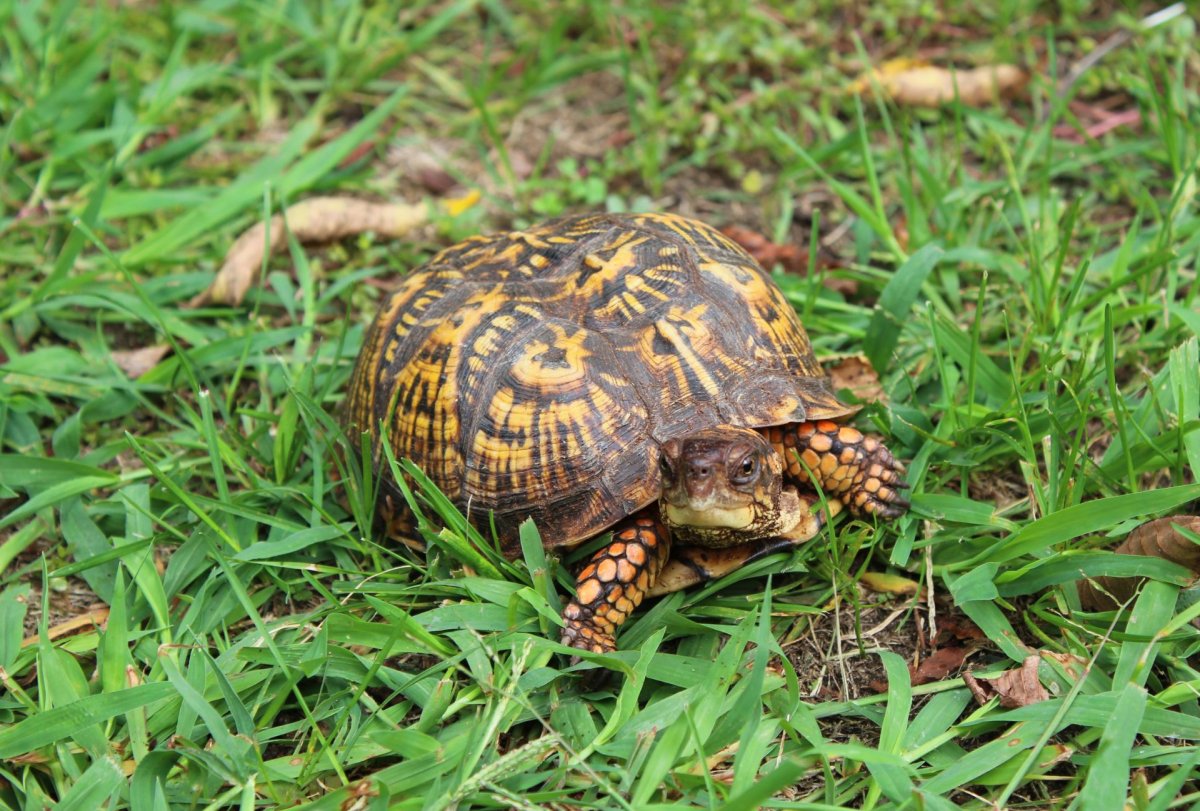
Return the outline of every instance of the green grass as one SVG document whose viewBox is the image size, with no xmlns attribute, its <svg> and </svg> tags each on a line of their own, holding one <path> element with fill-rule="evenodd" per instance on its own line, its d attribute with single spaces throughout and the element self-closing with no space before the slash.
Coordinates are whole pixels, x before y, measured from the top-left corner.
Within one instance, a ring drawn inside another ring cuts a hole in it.
<svg viewBox="0 0 1200 811">
<path fill-rule="evenodd" d="M 1152 9 L 983 3 L 948 12 L 898 0 L 842 11 L 839 4 L 640 3 L 424 2 L 93 4 L 8 1 L 0 6 L 0 807 L 18 808 L 353 807 L 442 808 L 1178 808 L 1200 801 L 1197 605 L 1186 572 L 1161 560 L 1118 559 L 1107 550 L 1144 519 L 1198 510 L 1200 455 L 1200 223 L 1196 203 L 1200 116 L 1194 22 L 1185 17 L 1132 38 L 1056 97 L 1056 80 L 1099 42 Z M 422 495 L 428 555 L 389 542 L 371 528 L 370 481 L 335 419 L 352 363 L 383 284 L 457 237 L 594 208 L 676 210 L 807 246 L 821 239 L 855 292 L 834 292 L 814 278 L 779 275 L 822 357 L 862 351 L 878 368 L 887 397 L 858 418 L 908 462 L 914 511 L 891 527 L 846 519 L 794 555 L 760 562 L 720 582 L 647 604 L 623 630 L 608 685 L 586 693 L 556 639 L 555 621 L 576 554 L 549 559 L 531 534 L 522 561 L 505 562 L 444 503 Z M 421 199 L 417 159 L 432 160 L 484 203 L 396 244 L 366 237 L 280 257 L 244 307 L 188 309 L 237 233 L 283 202 L 332 191 Z M 1015 61 L 1035 68 L 1029 96 L 985 109 L 908 110 L 842 92 L 866 63 L 937 48 L 944 63 Z M 1038 652 L 1050 699 L 1024 708 L 976 707 L 958 675 L 914 687 L 906 664 L 929 653 L 929 625 L 968 618 L 982 630 L 967 664 L 991 676 Z M 1152 577 L 1122 612 L 1082 611 L 1075 586 L 1081 577 L 1117 572 Z M 1141 123 L 1076 143 L 1055 128 L 1087 129 L 1100 101 L 1141 112 Z M 919 579 L 931 592 L 918 598 L 870 593 L 857 584 L 866 571 Z M 171 353 L 133 380 L 113 352 L 163 344 Z M 81 627 L 50 639 L 49 630 L 75 617 Z"/>
</svg>

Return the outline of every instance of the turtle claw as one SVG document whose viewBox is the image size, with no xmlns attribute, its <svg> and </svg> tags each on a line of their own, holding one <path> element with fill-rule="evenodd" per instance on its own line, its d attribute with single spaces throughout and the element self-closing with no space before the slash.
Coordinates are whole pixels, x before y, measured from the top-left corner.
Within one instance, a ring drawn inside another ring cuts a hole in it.
<svg viewBox="0 0 1200 811">
<path fill-rule="evenodd" d="M 599 654 L 610 653 L 616 650 L 616 645 L 614 637 L 581 619 L 567 618 L 560 640 L 562 644 L 574 648 Z M 571 664 L 575 665 L 581 661 L 581 657 L 577 655 L 571 658 Z M 572 606 L 568 606 L 568 611 L 577 604 L 572 603 Z"/>
</svg>

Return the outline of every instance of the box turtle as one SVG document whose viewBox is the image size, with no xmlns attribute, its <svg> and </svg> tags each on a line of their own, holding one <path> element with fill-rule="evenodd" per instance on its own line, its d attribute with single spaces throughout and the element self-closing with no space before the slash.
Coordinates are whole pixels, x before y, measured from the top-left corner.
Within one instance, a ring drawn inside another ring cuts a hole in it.
<svg viewBox="0 0 1200 811">
<path fill-rule="evenodd" d="M 795 313 L 771 278 L 742 248 L 705 223 L 667 214 L 605 215 L 559 218 L 527 230 L 473 238 L 445 250 L 407 276 L 384 303 L 358 357 L 347 403 L 347 421 L 371 434 L 377 468 L 385 441 L 396 457 L 411 458 L 478 526 L 495 529 L 507 555 L 517 554 L 519 523 L 532 517 L 547 547 L 572 547 L 612 530 L 612 537 L 578 572 L 576 596 L 563 611 L 562 641 L 577 648 L 603 653 L 615 649 L 614 633 L 646 596 L 672 591 L 726 573 L 750 560 L 812 538 L 823 523 L 812 479 L 826 495 L 830 514 L 840 510 L 892 519 L 905 511 L 903 469 L 879 440 L 838 422 L 856 411 L 836 398 Z"/>
</svg>

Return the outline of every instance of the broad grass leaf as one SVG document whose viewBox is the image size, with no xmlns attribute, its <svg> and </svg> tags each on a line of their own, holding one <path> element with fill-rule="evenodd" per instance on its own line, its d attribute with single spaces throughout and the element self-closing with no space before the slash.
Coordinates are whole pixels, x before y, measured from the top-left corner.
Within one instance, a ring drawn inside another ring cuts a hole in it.
<svg viewBox="0 0 1200 811">
<path fill-rule="evenodd" d="M 1105 725 L 1093 758 L 1085 774 L 1083 787 L 1079 795 L 1079 807 L 1099 811 L 1124 811 L 1130 780 L 1130 755 L 1148 700 L 1147 692 L 1136 684 L 1127 684 L 1122 691 L 1116 711 Z"/>
<path fill-rule="evenodd" d="M 1136 638 L 1126 641 L 1120 646 L 1116 668 L 1113 674 L 1113 683 L 1116 688 L 1128 682 L 1141 686 L 1145 684 L 1152 671 L 1161 643 L 1158 639 L 1159 632 L 1167 625 L 1174 615 L 1180 587 L 1167 583 L 1151 580 L 1144 584 L 1129 616 L 1126 632 Z M 1134 641 L 1139 638 L 1146 641 Z"/>
<path fill-rule="evenodd" d="M 98 808 L 103 808 L 125 783 L 125 778 L 119 762 L 112 756 L 104 756 L 94 760 L 63 796 L 56 807 L 56 811 L 93 811 Z"/>
<path fill-rule="evenodd" d="M 923 247 L 907 259 L 895 272 L 883 290 L 864 339 L 863 349 L 875 370 L 882 371 L 887 369 L 900 334 L 909 317 L 909 313 L 919 294 L 922 285 L 944 254 L 944 249 L 935 243 Z"/>
<path fill-rule="evenodd" d="M 21 650 L 25 618 L 29 607 L 28 602 L 31 591 L 30 585 L 22 583 L 10 586 L 0 593 L 0 668 L 11 671 L 17 656 Z"/>
<path fill-rule="evenodd" d="M 878 746 L 879 752 L 900 756 L 912 703 L 912 688 L 908 667 L 901 657 L 889 651 L 879 653 L 887 675 L 888 697 L 881 726 Z M 888 762 L 873 763 L 868 760 L 866 764 L 885 795 L 894 802 L 902 802 L 911 795 L 913 785 L 909 773 L 911 766 L 900 767 Z"/>
<path fill-rule="evenodd" d="M 995 739 L 969 752 L 960 759 L 922 783 L 919 788 L 934 794 L 945 794 L 956 789 L 971 785 L 979 778 L 1015 758 L 1020 757 L 1039 740 L 1040 730 L 1031 724 L 1020 724 Z"/>
<path fill-rule="evenodd" d="M 1150 578 L 1184 587 L 1195 579 L 1195 573 L 1179 564 L 1158 558 L 1139 555 L 1119 555 L 1108 552 L 1067 552 L 1054 557 L 1037 560 L 1022 568 L 1009 570 L 997 576 L 994 581 L 999 596 L 1008 597 L 1037 593 L 1050 586 L 1104 575 L 1115 578 Z M 1083 590 L 1091 586 L 1085 581 L 1079 584 L 1082 599 Z M 1084 606 L 1097 611 L 1097 606 L 1084 601 Z"/>
<path fill-rule="evenodd" d="M 170 698 L 176 694 L 173 686 L 165 681 L 140 685 L 117 692 L 85 696 L 73 702 L 38 713 L 0 731 L 0 759 L 10 759 L 66 738 L 74 737 L 80 730 L 136 709 Z"/>
<path fill-rule="evenodd" d="M 170 773 L 182 756 L 181 752 L 170 750 L 157 750 L 140 759 L 130 781 L 129 792 L 130 807 L 150 811 L 169 811 L 166 786 Z"/>
<path fill-rule="evenodd" d="M 1069 707 L 1057 721 L 1057 729 L 1071 724 L 1102 729 L 1118 710 L 1124 689 L 1097 694 L 1082 694 L 1074 696 Z M 1200 720 L 1185 713 L 1148 705 L 1138 726 L 1139 734 L 1194 741 L 1200 740 Z M 1043 702 L 959 723 L 972 726 L 985 723 L 1013 723 L 1029 721 L 1043 729 L 1049 724 L 1055 722 L 1064 698 L 1052 698 Z"/>
<path fill-rule="evenodd" d="M 339 537 L 348 537 L 354 527 L 349 523 L 345 524 L 318 526 L 300 530 L 278 541 L 262 541 L 254 543 L 233 556 L 231 560 L 241 562 L 268 560 L 279 557 L 286 557 L 309 547 L 327 542 Z"/>
<path fill-rule="evenodd" d="M 1127 494 L 1088 501 L 1068 507 L 1045 516 L 1027 525 L 980 556 L 984 560 L 998 563 L 1007 562 L 1023 555 L 1039 553 L 1056 544 L 1071 540 L 1093 532 L 1103 531 L 1131 518 L 1169 510 L 1200 497 L 1200 484 L 1191 484 Z"/>
</svg>

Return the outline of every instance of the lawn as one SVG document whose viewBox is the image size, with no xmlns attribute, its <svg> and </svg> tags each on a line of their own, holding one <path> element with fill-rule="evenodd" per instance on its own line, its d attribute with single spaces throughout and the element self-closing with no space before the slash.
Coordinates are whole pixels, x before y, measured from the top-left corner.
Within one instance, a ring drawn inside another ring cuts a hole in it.
<svg viewBox="0 0 1200 811">
<path fill-rule="evenodd" d="M 324 808 L 994 808 L 1169 809 L 1200 803 L 1200 593 L 1193 587 L 1196 533 L 1149 520 L 1200 514 L 1199 51 L 1188 10 L 1112 3 L 799 3 L 562 1 L 0 2 L 0 808 Z M 522 560 L 507 561 L 432 490 L 418 490 L 423 544 L 391 542 L 374 520 L 375 475 L 356 460 L 363 438 L 343 431 L 338 413 L 367 323 L 399 276 L 460 238 L 593 210 L 675 211 L 733 230 L 769 264 L 835 378 L 865 404 L 854 424 L 882 436 L 907 467 L 913 509 L 892 524 L 842 516 L 794 553 L 766 558 L 713 583 L 646 603 L 620 633 L 620 652 L 572 666 L 558 639 L 557 614 L 585 548 L 546 555 L 531 533 Z M 314 246 L 293 235 L 240 303 L 201 300 L 237 235 L 288 205 L 330 193 L 413 205 L 423 223 L 399 238 L 372 230 Z M 998 97 L 919 106 L 894 98 L 889 81 L 903 58 L 963 69 L 1016 64 L 1028 78 Z M 1115 547 L 1156 530 L 1162 546 Z"/>
</svg>

